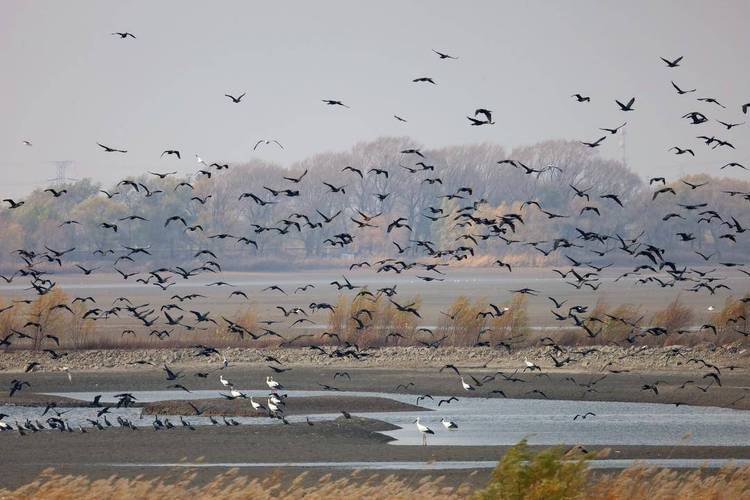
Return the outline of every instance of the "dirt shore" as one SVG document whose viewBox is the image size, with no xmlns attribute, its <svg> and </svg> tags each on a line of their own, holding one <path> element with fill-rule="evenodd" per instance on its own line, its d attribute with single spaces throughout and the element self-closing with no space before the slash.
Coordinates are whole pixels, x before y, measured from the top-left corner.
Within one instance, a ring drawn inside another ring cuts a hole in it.
<svg viewBox="0 0 750 500">
<path fill-rule="evenodd" d="M 351 412 L 425 411 L 427 409 L 386 398 L 374 397 L 355 397 L 341 395 L 337 396 L 309 396 L 302 398 L 290 398 L 285 401 L 283 415 L 338 413 L 343 410 Z M 268 412 L 264 410 L 254 410 L 248 399 L 239 398 L 234 400 L 218 399 L 208 399 L 192 400 L 191 403 L 200 408 L 202 416 L 217 416 L 268 417 Z M 170 400 L 144 404 L 143 415 L 181 415 L 188 416 L 195 415 L 195 410 L 185 401 Z M 258 402 L 265 406 L 266 402 L 263 398 L 259 398 Z"/>
<path fill-rule="evenodd" d="M 420 394 L 467 397 L 503 397 L 499 390 L 510 398 L 540 398 L 573 400 L 641 402 L 730 407 L 736 409 L 750 409 L 750 371 L 746 369 L 721 370 L 721 387 L 706 376 L 714 371 L 694 365 L 688 370 L 629 371 L 618 373 L 553 369 L 545 369 L 541 372 L 517 372 L 505 370 L 503 374 L 515 380 L 510 381 L 498 374 L 498 369 L 472 367 L 456 363 L 465 377 L 473 376 L 481 381 L 485 377 L 495 377 L 472 391 L 464 391 L 459 378 L 451 369 L 427 368 L 345 368 L 352 380 L 339 377 L 334 379 L 335 374 L 342 371 L 341 367 L 287 365 L 292 370 L 276 375 L 264 364 L 235 364 L 223 370 L 191 365 L 170 365 L 181 377 L 176 381 L 167 381 L 163 370 L 149 366 L 119 370 L 71 371 L 72 382 L 62 372 L 36 372 L 25 374 L 20 378 L 32 384 L 9 399 L 6 393 L 0 397 L 0 402 L 19 403 L 27 396 L 40 404 L 55 399 L 48 396 L 30 396 L 35 393 L 83 391 L 88 392 L 165 390 L 177 382 L 193 390 L 224 390 L 218 380 L 220 375 L 232 380 L 238 390 L 268 390 L 264 379 L 271 374 L 289 390 L 320 390 L 323 384 L 345 391 Z M 0 372 L 0 387 L 9 387 L 12 379 L 19 378 L 17 373 Z M 643 387 L 657 382 L 658 394 Z M 198 373 L 209 373 L 206 378 L 196 377 Z M 707 387 L 711 383 L 710 388 L 704 391 L 695 386 Z M 582 386 L 594 382 L 590 389 Z"/>
</svg>

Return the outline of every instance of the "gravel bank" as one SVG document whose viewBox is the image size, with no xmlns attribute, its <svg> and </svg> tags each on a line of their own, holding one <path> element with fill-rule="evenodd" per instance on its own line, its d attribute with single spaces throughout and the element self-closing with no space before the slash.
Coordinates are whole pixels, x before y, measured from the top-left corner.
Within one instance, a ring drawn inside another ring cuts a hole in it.
<svg viewBox="0 0 750 500">
<path fill-rule="evenodd" d="M 570 356 L 574 361 L 564 367 L 578 371 L 599 371 L 606 368 L 623 368 L 638 371 L 678 371 L 695 369 L 696 364 L 687 362 L 692 358 L 698 358 L 719 366 L 734 366 L 740 369 L 750 369 L 750 350 L 735 345 L 721 346 L 704 345 L 695 347 L 629 347 L 604 346 L 571 348 L 568 355 L 557 353 L 550 347 L 531 348 L 509 353 L 505 351 L 487 348 L 445 347 L 434 349 L 423 347 L 390 347 L 367 350 L 361 359 L 331 357 L 309 348 L 260 349 L 250 348 L 228 348 L 221 351 L 232 364 L 267 364 L 263 357 L 271 355 L 284 364 L 308 366 L 421 368 L 442 366 L 447 363 L 470 367 L 505 368 L 522 368 L 526 357 L 545 369 L 555 367 L 550 354 L 560 359 Z M 60 371 L 65 367 L 77 371 L 135 368 L 144 367 L 143 362 L 160 367 L 164 365 L 201 366 L 215 366 L 223 361 L 220 356 L 196 356 L 198 349 L 150 349 L 146 350 L 101 350 L 67 351 L 62 359 L 52 360 L 46 353 L 29 351 L 12 351 L 0 353 L 0 371 L 16 372 L 24 370 L 28 363 L 39 362 L 34 371 Z M 579 354 L 588 350 L 592 350 L 585 355 Z"/>
</svg>

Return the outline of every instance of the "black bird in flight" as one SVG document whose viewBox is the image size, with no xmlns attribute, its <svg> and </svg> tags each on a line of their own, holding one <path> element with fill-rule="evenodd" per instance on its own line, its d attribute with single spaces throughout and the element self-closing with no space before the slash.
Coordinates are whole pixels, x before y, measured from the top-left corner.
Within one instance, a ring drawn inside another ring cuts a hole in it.
<svg viewBox="0 0 750 500">
<path fill-rule="evenodd" d="M 634 97 L 629 100 L 627 104 L 624 104 L 618 100 L 614 100 L 618 105 L 622 111 L 632 111 L 634 110 L 633 105 L 635 101 L 635 97 Z"/>
<path fill-rule="evenodd" d="M 149 171 L 150 174 L 155 176 L 161 179 L 164 179 L 170 175 L 176 175 L 177 173 L 176 171 L 172 172 L 162 173 L 155 172 L 151 172 Z"/>
<path fill-rule="evenodd" d="M 48 192 L 53 195 L 53 197 L 57 198 L 67 193 L 67 190 L 65 189 L 58 191 L 52 188 L 49 188 L 44 190 L 44 192 Z"/>
<path fill-rule="evenodd" d="M 712 103 L 726 109 L 726 107 L 717 100 L 715 98 L 709 97 L 705 97 L 703 98 L 699 98 L 696 100 L 703 102 Z"/>
<path fill-rule="evenodd" d="M 176 150 L 166 150 L 159 156 L 162 157 L 166 154 L 169 155 L 173 155 L 177 156 L 178 159 L 181 159 L 181 156 L 180 151 Z"/>
<path fill-rule="evenodd" d="M 496 123 L 492 120 L 492 111 L 484 108 L 475 109 L 474 118 L 466 116 L 470 121 L 472 126 L 477 126 L 484 125 L 492 124 Z M 482 115 L 486 118 L 484 120 L 478 119 L 478 115 Z"/>
<path fill-rule="evenodd" d="M 124 38 L 130 37 L 134 39 L 136 39 L 135 35 L 129 32 L 115 32 L 110 34 L 114 36 L 118 36 L 122 39 L 126 39 Z"/>
<path fill-rule="evenodd" d="M 695 156 L 695 155 L 692 149 L 687 148 L 683 149 L 679 147 L 675 146 L 673 146 L 673 147 L 668 150 L 670 151 L 675 150 L 675 155 L 680 155 L 688 153 L 693 156 Z"/>
<path fill-rule="evenodd" d="M 578 93 L 571 95 L 571 97 L 576 97 L 577 102 L 581 103 L 582 102 L 590 102 L 591 100 L 589 96 L 583 96 L 582 94 Z"/>
<path fill-rule="evenodd" d="M 606 138 L 606 136 L 603 136 L 593 142 L 589 142 L 581 141 L 581 144 L 585 145 L 591 148 L 595 148 L 601 145 L 601 144 Z"/>
<path fill-rule="evenodd" d="M 611 134 L 615 134 L 623 127 L 628 123 L 626 122 L 623 123 L 623 124 L 613 129 L 607 128 L 600 128 L 599 130 L 605 131 L 610 133 Z"/>
<path fill-rule="evenodd" d="M 3 199 L 2 201 L 7 203 L 10 205 L 9 209 L 16 209 L 24 205 L 26 203 L 23 201 L 15 202 L 14 200 L 10 199 Z"/>
<path fill-rule="evenodd" d="M 242 99 L 246 94 L 247 93 L 244 93 L 237 97 L 235 97 L 229 94 L 225 94 L 225 98 L 226 97 L 232 100 L 233 103 L 240 103 Z"/>
<path fill-rule="evenodd" d="M 436 82 L 430 77 L 420 77 L 413 80 L 411 80 L 415 83 L 430 83 L 436 86 Z"/>
<path fill-rule="evenodd" d="M 105 152 L 112 152 L 127 153 L 127 150 L 123 150 L 107 146 L 97 142 L 97 143 L 100 147 L 104 149 Z"/>
<path fill-rule="evenodd" d="M 745 122 L 739 123 L 727 123 L 720 120 L 718 120 L 716 121 L 726 127 L 727 130 L 730 130 L 735 127 L 738 126 L 745 124 Z"/>
<path fill-rule="evenodd" d="M 284 149 L 280 142 L 276 140 L 261 139 L 256 142 L 256 143 L 253 148 L 254 152 L 258 147 L 258 146 L 262 144 L 267 145 L 274 143 L 280 147 L 282 149 Z"/>
<path fill-rule="evenodd" d="M 349 108 L 350 107 L 342 102 L 343 101 L 335 100 L 324 99 L 321 101 L 328 105 L 333 106 L 335 105 L 340 106 L 347 108 Z"/>
<path fill-rule="evenodd" d="M 590 416 L 596 416 L 596 414 L 592 412 L 588 412 L 584 414 L 578 414 L 574 416 L 573 420 L 577 420 L 578 418 L 585 419 Z"/>
<path fill-rule="evenodd" d="M 440 52 L 436 50 L 432 49 L 432 51 L 438 55 L 440 59 L 458 59 L 458 57 L 452 56 L 445 53 Z"/>
<path fill-rule="evenodd" d="M 674 81 L 671 81 L 672 86 L 674 87 L 679 95 L 695 92 L 698 89 L 685 90 L 681 89 Z"/>
<path fill-rule="evenodd" d="M 683 58 L 685 56 L 681 56 L 671 61 L 663 57 L 659 58 L 666 63 L 669 68 L 673 68 L 678 67 L 680 62 Z"/>
<path fill-rule="evenodd" d="M 283 177 L 284 179 L 294 183 L 298 183 L 307 175 L 308 171 L 307 168 L 300 176 L 296 178 L 292 177 Z"/>
</svg>

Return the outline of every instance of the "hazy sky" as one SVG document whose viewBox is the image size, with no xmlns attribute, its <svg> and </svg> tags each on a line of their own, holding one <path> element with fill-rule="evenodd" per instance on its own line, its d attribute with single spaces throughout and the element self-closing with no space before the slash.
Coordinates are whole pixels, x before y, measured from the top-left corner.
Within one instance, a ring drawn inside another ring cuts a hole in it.
<svg viewBox="0 0 750 500">
<path fill-rule="evenodd" d="M 673 176 L 699 171 L 716 172 L 727 160 L 749 164 L 750 124 L 726 131 L 719 125 L 691 126 L 679 116 L 693 110 L 730 122 L 744 122 L 739 105 L 750 101 L 750 72 L 748 65 L 750 1 L 403 1 L 354 2 L 350 1 L 47 1 L 3 0 L 0 10 L 0 172 L 0 195 L 22 195 L 54 175 L 54 160 L 73 160 L 69 175 L 110 182 L 122 176 L 151 170 L 193 172 L 196 152 L 208 161 L 246 161 L 255 156 L 287 165 L 317 152 L 348 150 L 354 143 L 387 135 L 408 135 L 428 147 L 488 141 L 512 147 L 555 138 L 594 140 L 601 135 L 597 127 L 614 127 L 627 120 L 628 164 L 639 173 Z M 732 152 L 711 151 L 694 137 L 706 133 L 731 140 L 738 149 Z M 470 127 L 465 116 L 480 106 L 495 111 L 496 126 Z M 287 149 L 268 147 L 254 154 L 251 148 L 257 138 L 277 138 Z M 602 155 L 620 158 L 619 137 L 613 137 L 601 149 Z M 612 100 L 636 97 L 635 112 L 621 113 Z M 693 147 L 698 157 L 676 156 L 666 151 L 672 145 Z M 130 151 L 127 155 L 106 154 L 95 145 L 96 141 Z M 674 58 L 684 55 L 681 68 L 668 69 L 658 56 Z M 325 106 L 320 99 L 340 99 L 351 106 L 350 110 Z M 158 156 L 166 148 L 182 150 L 183 160 Z M 593 98 L 590 104 L 578 104 L 569 96 L 578 91 Z M 433 76 L 438 86 L 411 83 L 413 77 Z M 440 61 L 431 48 L 456 55 L 460 59 Z M 697 93 L 677 96 L 670 80 Z M 705 96 L 716 97 L 727 109 L 695 100 Z M 240 104 L 232 104 L 223 94 L 248 94 Z M 113 31 L 131 31 L 137 39 L 110 36 Z M 393 113 L 408 119 L 408 124 L 395 121 Z M 736 169 L 731 175 L 750 178 Z"/>
</svg>

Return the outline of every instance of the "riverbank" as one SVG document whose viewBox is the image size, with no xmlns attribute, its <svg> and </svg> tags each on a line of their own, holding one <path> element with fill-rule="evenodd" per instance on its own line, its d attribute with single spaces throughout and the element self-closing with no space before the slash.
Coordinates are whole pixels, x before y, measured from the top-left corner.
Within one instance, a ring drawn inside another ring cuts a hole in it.
<svg viewBox="0 0 750 500">
<path fill-rule="evenodd" d="M 316 349 L 304 348 L 229 348 L 221 350 L 221 356 L 197 356 L 198 349 L 180 348 L 150 349 L 75 350 L 67 351 L 61 360 L 52 360 L 45 352 L 17 350 L 0 353 L 0 372 L 22 373 L 30 362 L 40 363 L 33 372 L 63 371 L 63 366 L 74 371 L 123 369 L 136 370 L 151 366 L 160 367 L 165 364 L 192 367 L 217 367 L 225 356 L 231 365 L 268 364 L 265 357 L 272 356 L 285 365 L 345 367 L 377 367 L 410 368 L 440 367 L 449 362 L 458 366 L 506 369 L 525 368 L 524 359 L 529 359 L 543 368 L 555 368 L 551 355 L 560 358 L 565 357 L 548 346 L 516 350 L 512 352 L 484 347 L 443 347 L 435 349 L 424 347 L 384 347 L 362 351 L 360 358 L 330 356 Z M 564 368 L 576 371 L 604 372 L 614 369 L 624 369 L 644 371 L 693 371 L 697 365 L 689 359 L 700 359 L 714 365 L 750 370 L 750 350 L 736 345 L 724 346 L 704 345 L 693 347 L 675 345 L 667 347 L 620 347 L 602 346 L 570 348 L 569 356 L 574 360 Z M 327 353 L 333 351 L 333 347 L 324 347 Z"/>
</svg>

